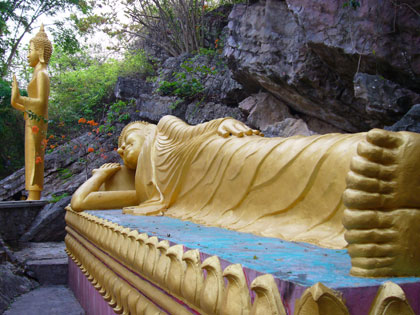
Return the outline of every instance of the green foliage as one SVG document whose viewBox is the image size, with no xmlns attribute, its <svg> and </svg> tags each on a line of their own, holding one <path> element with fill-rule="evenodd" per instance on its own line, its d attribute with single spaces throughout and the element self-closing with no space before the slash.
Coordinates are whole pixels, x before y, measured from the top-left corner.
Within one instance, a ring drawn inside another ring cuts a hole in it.
<svg viewBox="0 0 420 315">
<path fill-rule="evenodd" d="M 220 0 L 218 3 L 219 6 L 223 5 L 236 4 L 243 3 L 247 3 L 250 1 L 246 0 Z"/>
<path fill-rule="evenodd" d="M 152 65 L 149 61 L 146 55 L 143 50 L 137 49 L 139 50 L 133 50 L 126 53 L 122 62 L 120 62 L 119 75 L 124 76 L 136 73 L 137 74 L 145 75 L 149 75 L 153 74 L 154 70 Z"/>
<path fill-rule="evenodd" d="M 354 10 L 355 10 L 360 7 L 361 4 L 360 3 L 358 0 L 350 0 L 343 3 L 343 8 L 349 7 L 353 9 Z"/>
<path fill-rule="evenodd" d="M 60 195 L 52 194 L 51 197 L 51 201 L 50 199 L 49 203 L 56 203 L 65 198 L 66 197 L 70 196 L 69 193 L 66 192 Z"/>
<path fill-rule="evenodd" d="M 108 109 L 106 118 L 106 122 L 105 124 L 100 126 L 99 129 L 100 132 L 111 132 L 115 131 L 115 127 L 112 125 L 116 122 L 126 122 L 130 119 L 130 115 L 126 111 L 127 107 L 133 106 L 134 100 L 129 102 L 129 103 L 120 100 L 110 105 Z"/>
<path fill-rule="evenodd" d="M 72 14 L 70 18 L 74 23 L 79 30 L 83 33 L 87 33 L 91 32 L 93 33 L 94 28 L 100 26 L 104 25 L 110 22 L 111 22 L 109 15 L 108 17 L 109 14 L 102 15 L 96 14 L 89 15 L 84 17 L 80 17 L 75 14 Z"/>
<path fill-rule="evenodd" d="M 48 70 L 51 76 L 55 77 L 65 73 L 77 70 L 85 69 L 94 63 L 94 59 L 88 54 L 88 50 L 84 47 L 80 47 L 73 52 L 69 52 L 62 47 L 54 44 L 54 50 L 49 63 Z"/>
<path fill-rule="evenodd" d="M 2 141 L 2 149 L 0 149 L 0 179 L 10 174 L 24 165 L 24 123 L 23 114 L 19 111 L 13 108 L 10 103 L 11 89 L 10 82 L 7 82 L 0 79 L 0 138 Z M 21 95 L 27 95 L 25 91 L 21 91 Z"/>
<path fill-rule="evenodd" d="M 72 58 L 61 51 L 63 55 L 55 60 L 53 64 L 54 69 L 59 69 L 51 80 L 51 93 L 49 109 L 50 127 L 54 134 L 61 134 L 66 133 L 63 129 L 68 131 L 78 129 L 73 123 L 82 117 L 99 120 L 103 117 L 106 107 L 102 105 L 103 101 L 110 96 L 116 83 L 118 76 L 134 73 L 146 74 L 151 72 L 152 68 L 145 55 L 141 50 L 131 54 L 127 54 L 124 60 L 120 61 L 112 59 L 102 63 L 92 59 L 83 59 L 79 65 L 77 57 Z M 72 64 L 75 70 L 65 72 L 57 60 L 63 60 L 64 64 Z"/>
<path fill-rule="evenodd" d="M 96 11 L 94 15 L 80 16 L 73 14 L 71 18 L 81 32 L 92 34 L 101 31 L 113 38 L 117 39 L 118 44 L 105 47 L 117 51 L 123 47 L 128 48 L 134 39 L 137 43 L 144 41 L 149 45 L 153 44 L 173 57 L 184 53 L 196 51 L 201 47 L 208 46 L 210 38 L 212 42 L 219 34 L 212 34 L 213 30 L 210 26 L 212 18 L 207 18 L 210 11 L 213 17 L 222 16 L 227 17 L 225 13 L 215 10 L 221 6 L 230 6 L 237 3 L 249 2 L 245 0 L 144 0 L 140 1 L 132 0 L 111 1 L 107 0 L 95 0 L 96 7 L 104 7 L 111 8 L 100 13 Z M 124 11 L 126 17 L 131 19 L 129 23 L 119 20 L 117 11 Z"/>
<path fill-rule="evenodd" d="M 187 77 L 186 72 L 180 72 L 175 75 L 176 80 L 172 82 L 162 81 L 159 86 L 158 91 L 165 95 L 172 95 L 177 96 L 181 98 L 191 98 L 203 92 L 204 87 L 200 81 L 196 78 Z"/>
<path fill-rule="evenodd" d="M 43 122 L 48 123 L 48 122 L 49 121 L 42 116 L 38 115 L 31 110 L 26 110 L 25 113 L 29 116 L 27 117 L 31 120 L 34 120 L 38 122 L 42 120 Z"/>
<path fill-rule="evenodd" d="M 198 52 L 193 52 L 198 55 L 214 57 L 217 53 L 217 51 L 216 50 L 202 47 L 200 48 L 199 48 Z"/>
<path fill-rule="evenodd" d="M 77 38 L 75 30 L 64 26 L 64 23 L 60 22 L 57 26 L 60 28 L 52 30 L 53 37 L 53 41 L 56 50 L 59 46 L 59 48 L 66 52 L 70 54 L 74 54 L 79 51 L 81 47 Z"/>
<path fill-rule="evenodd" d="M 195 74 L 201 76 L 214 75 L 218 72 L 214 69 L 211 69 L 209 66 L 205 65 L 194 65 L 195 58 L 190 58 L 185 61 L 181 64 L 181 68 L 185 70 L 184 74 L 185 73 L 190 74 Z"/>
<path fill-rule="evenodd" d="M 206 65 L 196 65 L 195 61 L 197 57 L 202 56 L 212 57 L 217 53 L 213 50 L 201 48 L 200 53 L 186 60 L 180 66 L 183 71 L 175 72 L 173 81 L 168 81 L 164 80 L 160 82 L 157 91 L 165 95 L 172 95 L 181 98 L 170 108 L 175 108 L 180 103 L 186 100 L 190 100 L 196 98 L 203 97 L 204 88 L 204 82 L 209 76 L 217 74 L 218 71 L 215 67 L 211 68 Z"/>
<path fill-rule="evenodd" d="M 195 51 L 204 46 L 204 34 L 206 28 L 204 24 L 204 16 L 207 7 L 204 0 L 177 0 L 173 1 L 165 0 L 148 0 L 140 1 L 126 0 L 122 2 L 128 15 L 132 18 L 132 23 L 124 27 L 123 32 L 137 36 L 143 39 L 149 40 L 164 50 L 170 55 L 177 56 L 183 53 Z"/>
<path fill-rule="evenodd" d="M 100 110 L 98 106 L 102 99 L 109 93 L 116 81 L 118 74 L 118 65 L 116 61 L 112 61 L 102 64 L 97 63 L 93 64 L 86 69 L 82 69 L 60 74 L 54 78 L 51 82 L 50 119 L 57 121 L 62 121 L 69 123 L 72 121 L 77 121 L 79 117 L 93 117 L 97 115 Z"/>
<path fill-rule="evenodd" d="M 67 168 L 59 168 L 58 171 L 60 179 L 65 180 L 73 176 L 73 174 L 71 170 Z"/>
</svg>

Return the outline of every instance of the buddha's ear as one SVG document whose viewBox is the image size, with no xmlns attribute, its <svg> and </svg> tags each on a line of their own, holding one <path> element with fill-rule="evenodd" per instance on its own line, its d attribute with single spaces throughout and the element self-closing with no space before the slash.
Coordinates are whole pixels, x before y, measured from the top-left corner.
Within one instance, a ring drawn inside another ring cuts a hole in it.
<svg viewBox="0 0 420 315">
<path fill-rule="evenodd" d="M 41 63 L 45 63 L 44 56 L 44 47 L 41 47 L 37 49 L 37 53 L 39 58 L 39 60 Z"/>
</svg>

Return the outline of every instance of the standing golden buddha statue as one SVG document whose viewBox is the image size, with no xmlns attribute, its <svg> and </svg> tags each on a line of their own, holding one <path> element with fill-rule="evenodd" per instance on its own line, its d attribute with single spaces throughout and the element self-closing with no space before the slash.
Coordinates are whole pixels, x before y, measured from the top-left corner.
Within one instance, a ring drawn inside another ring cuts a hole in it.
<svg viewBox="0 0 420 315">
<path fill-rule="evenodd" d="M 44 173 L 44 154 L 45 150 L 48 119 L 48 101 L 50 89 L 50 84 L 49 77 L 47 73 L 47 66 L 52 53 L 52 45 L 48 38 L 42 24 L 36 36 L 30 40 L 30 47 L 28 55 L 28 61 L 30 66 L 34 68 L 33 76 L 27 88 L 28 97 L 21 96 L 15 76 L 13 76 L 11 104 L 14 108 L 24 112 L 25 126 L 25 188 L 28 192 L 28 196 L 27 200 L 39 200 L 43 189 Z"/>
</svg>

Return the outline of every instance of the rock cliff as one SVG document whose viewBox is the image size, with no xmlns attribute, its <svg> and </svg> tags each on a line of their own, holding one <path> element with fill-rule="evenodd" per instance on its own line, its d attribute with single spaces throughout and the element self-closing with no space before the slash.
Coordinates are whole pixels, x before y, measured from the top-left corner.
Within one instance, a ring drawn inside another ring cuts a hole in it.
<svg viewBox="0 0 420 315">
<path fill-rule="evenodd" d="M 228 36 L 224 52 L 235 79 L 249 90 L 264 89 L 272 94 L 308 123 L 312 130 L 322 133 L 329 125 L 347 132 L 356 132 L 395 123 L 419 100 L 420 83 L 420 56 L 418 52 L 420 37 L 418 31 L 420 27 L 419 6 L 415 1 L 387 1 L 379 3 L 373 0 L 361 1 L 359 8 L 343 7 L 345 1 L 327 0 L 323 1 L 301 0 L 273 1 L 268 0 L 253 3 L 249 5 L 241 4 L 235 6 L 229 17 Z M 361 80 L 364 84 L 365 94 L 354 93 Z"/>
</svg>

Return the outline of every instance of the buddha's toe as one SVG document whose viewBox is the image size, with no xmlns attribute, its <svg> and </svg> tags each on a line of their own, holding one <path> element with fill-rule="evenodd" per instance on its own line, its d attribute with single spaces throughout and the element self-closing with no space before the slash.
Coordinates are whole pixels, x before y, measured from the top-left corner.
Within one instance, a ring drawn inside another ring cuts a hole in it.
<svg viewBox="0 0 420 315">
<path fill-rule="evenodd" d="M 375 193 L 367 192 L 350 188 L 347 188 L 343 194 L 343 200 L 344 204 L 347 208 L 364 210 L 365 209 L 377 209 L 382 207 L 384 201 L 383 196 L 379 193 Z"/>
<path fill-rule="evenodd" d="M 396 244 L 388 243 L 380 244 L 371 243 L 367 244 L 350 244 L 348 247 L 348 252 L 351 257 L 367 257 L 371 258 L 384 257 L 395 257 L 398 253 L 398 247 Z"/>
<path fill-rule="evenodd" d="M 383 267 L 371 268 L 371 269 L 355 267 L 352 266 L 352 267 L 350 271 L 350 275 L 358 277 L 370 277 L 368 278 L 377 277 L 388 277 L 394 275 L 394 270 L 391 266 L 387 267 Z"/>
<path fill-rule="evenodd" d="M 354 229 L 358 230 L 361 229 L 369 229 L 383 227 L 390 227 L 391 225 L 390 223 L 383 220 L 379 215 L 378 211 L 374 210 L 355 210 L 345 209 L 343 215 L 343 225 L 348 231 Z"/>
<path fill-rule="evenodd" d="M 373 129 L 368 132 L 366 136 L 366 140 L 370 143 L 379 147 L 388 148 L 390 149 L 397 148 L 402 145 L 403 141 L 401 135 L 395 132 L 385 130 L 381 129 Z"/>
<path fill-rule="evenodd" d="M 357 147 L 357 154 L 362 157 L 366 158 L 369 161 L 383 165 L 391 165 L 397 162 L 398 158 L 398 152 L 396 152 L 394 148 L 381 147 L 364 140 L 359 143 Z"/>
<path fill-rule="evenodd" d="M 376 269 L 388 267 L 389 268 L 395 263 L 396 257 L 354 257 L 356 258 L 352 258 L 352 264 L 353 268 L 357 268 L 367 270 L 374 270 Z"/>
<path fill-rule="evenodd" d="M 393 242 L 397 240 L 399 235 L 397 231 L 390 228 L 373 228 L 369 229 L 353 229 L 346 231 L 344 236 L 346 241 L 350 244 L 364 244 L 375 243 L 380 244 Z"/>
<path fill-rule="evenodd" d="M 372 162 L 358 155 L 357 155 L 352 158 L 350 166 L 350 170 L 355 173 L 362 175 L 366 177 L 373 178 L 386 181 L 390 181 L 396 177 L 397 165 L 387 165 L 387 166 L 377 163 Z"/>
<path fill-rule="evenodd" d="M 379 277 L 391 275 L 396 272 L 395 265 L 397 263 L 399 251 L 399 247 L 398 243 L 393 242 L 387 243 L 350 244 L 348 247 L 348 252 L 351 258 L 352 267 L 350 273 L 355 276 L 372 277 Z"/>
<path fill-rule="evenodd" d="M 384 194 L 391 193 L 396 190 L 396 183 L 392 181 L 387 181 L 379 179 L 375 177 L 368 177 L 352 171 L 347 174 L 346 180 L 347 188 L 358 190 L 371 193 L 380 193 Z"/>
</svg>

